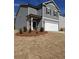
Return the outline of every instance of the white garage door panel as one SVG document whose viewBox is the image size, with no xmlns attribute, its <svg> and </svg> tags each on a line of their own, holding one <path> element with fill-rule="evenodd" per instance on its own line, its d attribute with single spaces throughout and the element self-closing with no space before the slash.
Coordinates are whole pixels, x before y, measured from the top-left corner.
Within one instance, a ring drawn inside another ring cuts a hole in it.
<svg viewBox="0 0 79 59">
<path fill-rule="evenodd" d="M 58 31 L 58 23 L 48 22 L 46 20 L 45 25 L 45 31 Z"/>
</svg>

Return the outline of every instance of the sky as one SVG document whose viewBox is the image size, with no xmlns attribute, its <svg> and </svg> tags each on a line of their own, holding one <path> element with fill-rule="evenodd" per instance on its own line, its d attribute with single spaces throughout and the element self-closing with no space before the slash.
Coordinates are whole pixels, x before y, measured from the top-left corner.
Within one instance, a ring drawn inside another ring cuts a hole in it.
<svg viewBox="0 0 79 59">
<path fill-rule="evenodd" d="M 35 6 L 39 5 L 39 4 L 47 1 L 49 0 L 14 0 L 14 14 L 16 15 L 17 12 L 19 8 L 20 4 L 25 4 L 29 3 Z M 65 16 L 65 0 L 54 0 L 57 5 L 59 8 L 62 16 Z"/>
</svg>

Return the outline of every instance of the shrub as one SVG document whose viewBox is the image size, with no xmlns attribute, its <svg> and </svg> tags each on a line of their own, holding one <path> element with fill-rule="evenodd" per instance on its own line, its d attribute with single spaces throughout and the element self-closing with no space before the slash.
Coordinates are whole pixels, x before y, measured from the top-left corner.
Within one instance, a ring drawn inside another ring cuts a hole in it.
<svg viewBox="0 0 79 59">
<path fill-rule="evenodd" d="M 41 26 L 40 32 L 44 32 L 44 28 L 42 27 Z"/>
<path fill-rule="evenodd" d="M 23 28 L 24 30 L 25 33 L 27 30 L 27 28 L 26 27 Z"/>
<path fill-rule="evenodd" d="M 37 31 L 37 28 L 35 28 L 35 31 Z"/>
<path fill-rule="evenodd" d="M 22 34 L 22 29 L 21 30 L 20 28 L 19 33 Z"/>
<path fill-rule="evenodd" d="M 29 34 L 31 31 L 31 27 L 29 30 Z"/>
<path fill-rule="evenodd" d="M 65 29 L 63 28 L 61 28 L 60 31 L 65 31 Z"/>
<path fill-rule="evenodd" d="M 38 31 L 36 31 L 36 34 L 38 34 Z"/>
</svg>

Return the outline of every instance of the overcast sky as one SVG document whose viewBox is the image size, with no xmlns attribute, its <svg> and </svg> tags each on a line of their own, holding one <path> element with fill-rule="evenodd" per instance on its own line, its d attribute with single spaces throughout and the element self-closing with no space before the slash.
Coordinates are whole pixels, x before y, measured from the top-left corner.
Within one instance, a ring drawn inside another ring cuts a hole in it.
<svg viewBox="0 0 79 59">
<path fill-rule="evenodd" d="M 24 4 L 29 3 L 35 6 L 40 4 L 41 3 L 46 2 L 44 1 L 49 1 L 47 0 L 15 0 L 14 3 L 14 12 L 15 16 L 18 9 L 20 4 Z M 65 15 L 65 0 L 54 0 L 57 5 L 60 9 L 61 13 L 61 15 Z"/>
</svg>

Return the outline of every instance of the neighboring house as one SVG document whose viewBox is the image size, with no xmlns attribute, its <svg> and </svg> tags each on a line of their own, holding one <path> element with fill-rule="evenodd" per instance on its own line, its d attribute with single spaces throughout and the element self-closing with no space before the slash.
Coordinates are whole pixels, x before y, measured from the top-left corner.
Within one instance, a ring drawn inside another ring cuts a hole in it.
<svg viewBox="0 0 79 59">
<path fill-rule="evenodd" d="M 37 6 L 33 6 L 29 4 L 25 5 L 20 5 L 20 7 L 16 15 L 15 28 L 16 29 L 23 29 L 25 26 L 27 29 L 28 31 L 31 27 L 31 30 L 37 29 L 40 30 L 42 28 L 44 28 L 45 31 L 59 31 L 59 18 L 60 14 L 59 13 L 59 9 L 55 3 L 54 1 L 50 1 L 46 2 Z"/>
</svg>

